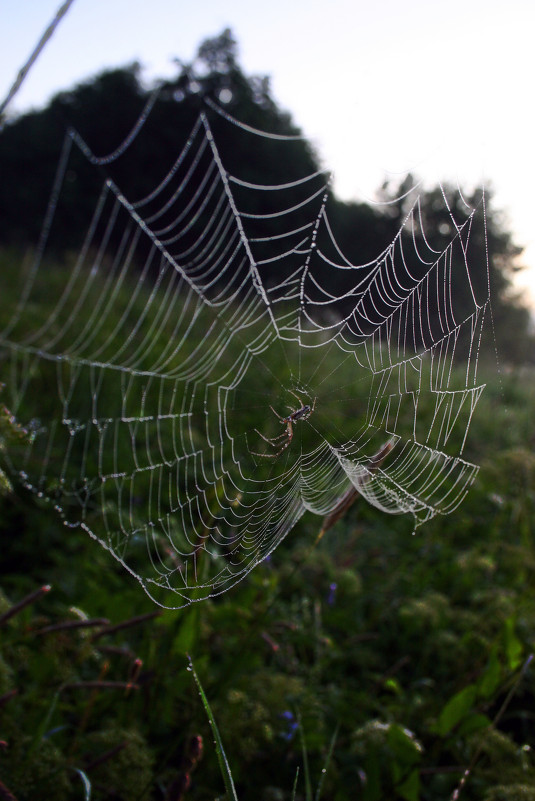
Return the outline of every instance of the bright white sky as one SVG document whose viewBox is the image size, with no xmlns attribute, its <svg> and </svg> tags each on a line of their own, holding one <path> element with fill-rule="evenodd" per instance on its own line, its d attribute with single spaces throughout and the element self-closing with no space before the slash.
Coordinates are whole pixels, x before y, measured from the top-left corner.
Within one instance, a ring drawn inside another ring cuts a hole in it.
<svg viewBox="0 0 535 801">
<path fill-rule="evenodd" d="M 230 26 L 239 44 L 240 62 L 246 74 L 270 74 L 275 99 L 288 110 L 317 148 L 325 165 L 334 170 L 336 192 L 344 199 L 371 199 L 386 176 L 398 181 L 409 170 L 431 183 L 441 180 L 457 180 L 466 188 L 484 182 L 493 186 L 518 243 L 527 247 L 522 261 L 530 267 L 522 282 L 535 300 L 534 158 L 535 110 L 533 95 L 535 80 L 535 2 L 529 0 L 317 0 L 76 0 L 35 64 L 10 109 L 15 111 L 43 105 L 54 93 L 109 67 L 140 60 L 148 79 L 176 74 L 172 59 L 192 60 L 200 41 Z M 0 101 L 5 97 L 17 74 L 61 4 L 61 0 L 0 0 L 1 37 L 0 58 Z"/>
</svg>

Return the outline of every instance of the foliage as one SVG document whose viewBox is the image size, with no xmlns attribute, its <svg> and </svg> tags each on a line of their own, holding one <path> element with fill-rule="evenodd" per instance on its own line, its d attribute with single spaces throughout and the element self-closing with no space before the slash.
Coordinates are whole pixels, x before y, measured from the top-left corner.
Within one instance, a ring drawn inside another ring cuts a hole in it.
<svg viewBox="0 0 535 801">
<path fill-rule="evenodd" d="M 483 465 L 472 492 L 453 516 L 435 519 L 412 537 L 409 521 L 383 515 L 362 503 L 318 541 L 319 520 L 305 517 L 276 552 L 230 593 L 177 612 L 157 612 L 132 578 L 81 531 L 64 526 L 44 500 L 17 483 L 0 500 L 0 675 L 0 794 L 6 788 L 20 801 L 41 796 L 55 801 L 137 799 L 202 801 L 235 792 L 240 801 L 350 801 L 433 801 L 450 798 L 470 765 L 461 796 L 468 801 L 518 801 L 535 797 L 533 713 L 535 677 L 529 657 L 535 636 L 535 606 L 531 589 L 535 575 L 535 463 L 532 452 L 535 374 L 528 366 L 496 376 L 496 366 L 481 364 L 488 372 L 487 387 L 473 420 L 466 455 Z M 15 120 L 2 133 L 2 156 L 13 166 L 0 190 L 2 241 L 36 236 L 49 193 L 63 121 L 78 125 L 96 152 L 108 152 L 128 133 L 146 98 L 136 67 L 103 75 L 55 99 L 48 109 Z M 296 131 L 289 117 L 276 107 L 265 80 L 245 77 L 237 65 L 235 42 L 229 32 L 202 44 L 196 64 L 180 65 L 177 80 L 166 85 L 151 133 L 161 146 L 151 167 L 115 176 L 137 192 L 168 169 L 166 152 L 176 152 L 177 118 L 187 130 L 199 110 L 201 93 L 220 100 L 223 89 L 233 94 L 228 109 L 253 126 L 284 132 Z M 366 207 L 333 200 L 333 231 L 350 253 L 356 238 L 360 253 L 375 255 L 398 227 L 402 204 L 383 217 Z M 487 209 L 500 331 L 513 330 L 510 320 L 517 307 L 508 299 L 510 270 L 517 252 L 499 218 Z M 94 188 L 82 165 L 73 176 L 62 243 L 67 246 Z M 288 169 L 268 150 L 264 160 L 240 151 L 239 158 L 251 181 L 277 182 Z M 0 463 L 27 434 L 7 408 L 0 413 Z M 48 264 L 36 315 L 46 314 L 47 292 L 64 282 L 68 253 Z M 423 195 L 423 209 L 438 237 L 450 221 L 437 217 L 437 189 Z M 315 155 L 305 145 L 293 155 L 308 172 L 316 167 Z M 36 400 L 46 412 L 47 386 L 56 367 L 42 374 Z M 506 356 L 523 360 L 522 339 L 515 337 Z M 32 186 L 18 179 L 23 168 L 36 176 Z M 137 164 L 149 164 L 149 152 L 137 149 Z M 19 255 L 2 252 L 2 270 Z M 195 665 L 197 684 L 187 669 L 189 654 Z M 112 394 L 112 385 L 102 387 L 103 402 Z M 337 354 L 325 354 L 325 372 Z M 227 140 L 227 159 L 237 158 Z M 487 243 L 475 237 L 481 255 Z M 217 748 L 207 747 L 216 731 Z M 225 754 L 223 776 L 217 759 Z"/>
<path fill-rule="evenodd" d="M 409 521 L 384 516 L 362 503 L 315 544 L 320 521 L 307 517 L 270 558 L 229 594 L 180 611 L 157 614 L 132 578 L 122 572 L 103 550 L 75 530 L 62 527 L 49 508 L 19 485 L 0 502 L 1 584 L 14 603 L 45 583 L 53 586 L 3 623 L 0 662 L 1 731 L 0 778 L 19 801 L 32 797 L 37 782 L 51 799 L 78 799 L 91 786 L 91 798 L 204 799 L 224 792 L 215 750 L 198 744 L 211 742 L 210 729 L 186 663 L 190 653 L 223 743 L 238 799 L 290 800 L 298 767 L 296 800 L 309 797 L 322 778 L 321 799 L 432 801 L 449 797 L 475 758 L 461 796 L 467 800 L 528 798 L 535 781 L 531 719 L 535 682 L 531 664 L 517 681 L 535 637 L 535 606 L 530 591 L 535 573 L 533 530 L 535 471 L 529 444 L 535 377 L 527 368 L 490 379 L 472 424 L 469 448 L 483 466 L 472 492 L 454 516 L 433 521 L 411 537 Z M 336 742 L 326 773 L 322 774 L 336 728 Z M 103 619 L 131 624 L 114 630 Z M 492 725 L 507 698 L 506 711 Z"/>
</svg>

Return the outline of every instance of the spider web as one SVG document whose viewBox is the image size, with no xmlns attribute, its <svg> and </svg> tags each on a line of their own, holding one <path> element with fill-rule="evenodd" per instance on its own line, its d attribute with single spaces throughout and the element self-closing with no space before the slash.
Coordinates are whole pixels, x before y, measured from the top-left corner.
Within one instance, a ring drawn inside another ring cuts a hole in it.
<svg viewBox="0 0 535 801">
<path fill-rule="evenodd" d="M 458 507 L 478 471 L 462 454 L 472 414 L 483 388 L 476 380 L 479 344 L 489 300 L 486 265 L 470 263 L 470 239 L 475 225 L 484 226 L 484 200 L 457 221 L 451 212 L 451 241 L 439 252 L 428 243 L 418 196 L 393 242 L 369 264 L 352 265 L 337 244 L 329 220 L 329 175 L 291 175 L 283 185 L 256 184 L 226 170 L 207 115 L 216 113 L 248 149 L 266 135 L 274 148 L 288 148 L 295 137 L 268 134 L 241 124 L 212 102 L 199 116 L 190 135 L 161 181 L 144 197 L 126 197 L 104 168 L 119 162 L 139 134 L 155 103 L 155 95 L 123 144 L 107 157 L 96 157 L 74 130 L 67 133 L 40 241 L 30 263 L 2 275 L 6 298 L 19 293 L 0 337 L 0 355 L 8 405 L 28 432 L 28 443 L 3 454 L 8 469 L 31 490 L 52 503 L 67 527 L 83 527 L 119 560 L 159 604 L 179 607 L 226 591 L 268 556 L 307 510 L 322 517 L 334 511 L 351 487 L 385 513 L 413 515 L 415 526 Z M 56 220 L 68 212 L 69 177 L 81 157 L 93 165 L 97 193 L 87 201 L 87 233 L 76 254 L 59 265 L 48 243 Z M 372 460 L 387 442 L 391 452 L 378 467 Z"/>
</svg>

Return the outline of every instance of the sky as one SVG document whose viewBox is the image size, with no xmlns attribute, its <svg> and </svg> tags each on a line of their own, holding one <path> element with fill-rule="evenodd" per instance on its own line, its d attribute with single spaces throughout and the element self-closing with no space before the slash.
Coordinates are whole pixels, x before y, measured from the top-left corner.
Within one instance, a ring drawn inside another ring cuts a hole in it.
<svg viewBox="0 0 535 801">
<path fill-rule="evenodd" d="M 239 44 L 239 62 L 246 74 L 270 75 L 274 99 L 289 112 L 315 146 L 324 166 L 334 171 L 334 188 L 340 198 L 371 201 L 385 179 L 398 183 L 409 170 L 430 186 L 439 181 L 457 182 L 466 189 L 483 184 L 493 187 L 496 206 L 502 211 L 517 243 L 525 247 L 522 262 L 527 268 L 518 285 L 535 307 L 535 160 L 535 105 L 533 98 L 535 79 L 535 2 L 529 0 L 275 0 L 75 0 L 37 60 L 9 109 L 13 113 L 43 106 L 52 95 L 109 67 L 141 61 L 147 82 L 177 74 L 173 59 L 192 60 L 200 42 L 230 26 Z M 0 56 L 0 103 L 61 4 L 60 0 L 0 0 L 1 39 Z"/>
</svg>

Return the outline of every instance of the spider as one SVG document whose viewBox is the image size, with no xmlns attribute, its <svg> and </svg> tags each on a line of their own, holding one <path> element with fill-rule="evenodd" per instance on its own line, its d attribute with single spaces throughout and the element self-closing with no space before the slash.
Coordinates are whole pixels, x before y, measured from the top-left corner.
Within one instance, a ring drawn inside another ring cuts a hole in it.
<svg viewBox="0 0 535 801">
<path fill-rule="evenodd" d="M 269 444 L 274 447 L 278 447 L 278 443 L 282 440 L 286 440 L 276 453 L 260 453 L 254 452 L 252 454 L 267 458 L 277 458 L 290 444 L 293 438 L 293 424 L 299 420 L 304 420 L 308 419 L 315 409 L 316 401 L 315 397 L 312 406 L 303 403 L 300 397 L 290 389 L 290 393 L 299 401 L 300 407 L 292 411 L 288 416 L 284 417 L 278 414 L 272 406 L 269 407 L 283 425 L 287 426 L 285 431 L 279 435 L 272 438 L 268 438 L 255 428 L 255 430 L 258 435 Z"/>
</svg>

